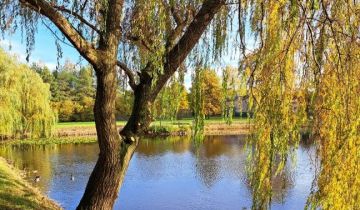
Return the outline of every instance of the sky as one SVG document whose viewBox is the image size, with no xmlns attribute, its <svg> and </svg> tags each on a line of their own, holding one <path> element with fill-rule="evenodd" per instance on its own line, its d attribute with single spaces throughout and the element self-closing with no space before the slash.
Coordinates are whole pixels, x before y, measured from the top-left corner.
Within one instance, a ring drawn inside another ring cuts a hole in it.
<svg viewBox="0 0 360 210">
<path fill-rule="evenodd" d="M 53 34 L 43 25 L 40 22 L 35 37 L 35 45 L 29 60 L 28 64 L 37 63 L 44 64 L 51 70 L 55 70 L 57 65 L 57 48 L 55 42 L 55 38 Z M 19 29 L 16 33 L 10 36 L 6 35 L 3 39 L 0 39 L 0 46 L 5 50 L 11 54 L 15 54 L 22 63 L 27 63 L 26 58 L 26 50 L 25 33 L 23 37 Z M 81 63 L 81 65 L 86 65 L 87 62 L 81 58 L 79 54 L 75 48 L 69 46 L 64 44 L 60 44 L 62 49 L 63 55 L 59 60 L 61 65 L 67 60 L 73 63 Z M 240 57 L 238 52 L 231 55 L 225 55 L 220 61 L 212 65 L 216 69 L 222 68 L 229 65 L 234 67 L 238 66 Z M 185 85 L 188 89 L 191 85 L 191 74 L 188 72 L 185 76 Z M 229 49 L 230 51 L 236 48 L 236 46 L 230 46 L 233 44 L 229 42 Z M 221 71 L 216 71 L 219 76 L 221 75 Z M 249 46 L 251 47 L 251 43 Z"/>
<path fill-rule="evenodd" d="M 56 69 L 57 61 L 57 49 L 55 43 L 55 39 L 52 33 L 40 23 L 38 29 L 35 39 L 35 45 L 30 57 L 29 64 L 36 62 L 46 65 L 50 70 Z M 5 50 L 11 54 L 15 54 L 21 62 L 26 63 L 26 49 L 25 34 L 23 39 L 20 31 L 17 31 L 16 33 L 10 36 L 6 36 L 0 40 L 0 46 Z M 74 48 L 63 44 L 61 44 L 62 49 L 63 53 L 63 58 L 60 59 L 60 64 L 63 64 L 67 59 L 73 63 L 78 63 L 80 59 L 79 54 Z"/>
</svg>

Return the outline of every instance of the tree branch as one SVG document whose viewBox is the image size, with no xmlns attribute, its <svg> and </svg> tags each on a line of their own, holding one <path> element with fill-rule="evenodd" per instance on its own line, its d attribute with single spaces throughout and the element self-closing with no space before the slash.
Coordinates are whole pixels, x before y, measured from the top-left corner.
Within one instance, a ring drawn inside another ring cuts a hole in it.
<svg viewBox="0 0 360 210">
<path fill-rule="evenodd" d="M 166 64 L 165 68 L 169 73 L 175 71 L 176 71 L 177 67 L 181 64 L 196 44 L 205 30 L 208 25 L 215 15 L 225 3 L 225 0 L 206 0 L 203 4 L 201 8 L 192 21 L 186 31 L 180 39 L 179 41 L 166 56 Z"/>
<path fill-rule="evenodd" d="M 68 9 L 63 6 L 58 6 L 54 5 L 53 7 L 58 10 L 69 14 L 73 16 L 78 19 L 78 20 L 86 25 L 99 34 L 101 34 L 101 31 L 94 26 L 94 25 L 89 22 L 83 17 L 77 13 Z"/>
<path fill-rule="evenodd" d="M 129 79 L 129 84 L 132 89 L 135 90 L 136 86 L 137 86 L 135 80 L 134 76 L 133 71 L 130 70 L 125 63 L 118 61 L 117 62 L 117 66 L 118 66 L 125 72 Z"/>
<path fill-rule="evenodd" d="M 116 51 L 119 41 L 121 37 L 121 15 L 122 13 L 124 0 L 109 0 L 108 5 L 106 19 L 105 40 L 107 41 L 103 44 L 105 44 L 107 48 L 113 48 L 113 51 Z"/>
<path fill-rule="evenodd" d="M 85 40 L 75 29 L 63 15 L 54 8 L 48 2 L 44 0 L 20 0 L 20 3 L 24 6 L 28 7 L 38 13 L 45 16 L 57 26 L 57 27 L 65 36 L 70 42 L 78 51 L 82 56 L 92 64 L 97 64 L 97 51 L 92 47 L 90 43 Z"/>
<path fill-rule="evenodd" d="M 155 88 L 154 87 L 153 95 L 156 95 L 160 91 L 162 87 L 171 76 L 177 69 L 199 40 L 207 27 L 216 14 L 221 8 L 225 4 L 226 0 L 206 0 L 203 4 L 201 8 L 192 21 L 183 35 L 178 42 L 165 56 L 166 61 L 164 67 L 164 72 L 159 78 Z"/>
<path fill-rule="evenodd" d="M 182 19 L 180 14 L 177 8 L 174 7 L 176 6 L 171 6 L 173 7 L 170 7 L 171 14 L 172 14 L 175 21 L 177 25 L 180 25 L 184 22 L 183 19 Z"/>
<path fill-rule="evenodd" d="M 140 47 L 142 47 L 148 51 L 152 53 L 154 53 L 154 52 L 148 45 L 144 39 L 140 39 L 139 37 L 130 35 L 127 35 L 126 37 L 129 41 L 133 41 L 132 42 Z"/>
</svg>

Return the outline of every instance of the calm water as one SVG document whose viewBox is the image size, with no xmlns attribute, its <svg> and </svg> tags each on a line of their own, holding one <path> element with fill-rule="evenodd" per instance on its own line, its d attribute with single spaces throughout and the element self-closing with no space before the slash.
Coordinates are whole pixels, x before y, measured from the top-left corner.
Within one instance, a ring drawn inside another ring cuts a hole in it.
<svg viewBox="0 0 360 210">
<path fill-rule="evenodd" d="M 195 147 L 190 139 L 182 138 L 174 138 L 155 140 L 142 140 L 132 159 L 122 188 L 114 209 L 245 209 L 250 208 L 252 203 L 251 190 L 248 183 L 245 167 L 247 157 L 244 136 L 208 136 L 202 145 Z M 97 159 L 98 151 L 97 144 L 85 144 L 80 145 L 61 145 L 9 147 L 0 147 L 0 156 L 13 160 L 16 166 L 29 172 L 27 179 L 59 203 L 66 209 L 74 209 L 82 196 L 89 176 Z M 308 144 L 301 144 L 295 153 L 297 162 L 288 165 L 283 175 L 275 178 L 272 209 L 303 209 L 306 199 L 309 194 L 314 174 L 314 156 L 315 150 L 313 146 Z M 41 175 L 40 183 L 33 183 L 33 179 L 36 175 Z M 75 178 L 74 182 L 70 178 L 72 173 Z"/>
</svg>

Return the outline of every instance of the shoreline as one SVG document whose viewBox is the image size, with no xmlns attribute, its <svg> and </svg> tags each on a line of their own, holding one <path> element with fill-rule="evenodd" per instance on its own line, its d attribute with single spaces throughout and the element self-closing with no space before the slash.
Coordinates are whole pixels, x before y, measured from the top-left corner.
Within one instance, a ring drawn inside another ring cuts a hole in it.
<svg viewBox="0 0 360 210">
<path fill-rule="evenodd" d="M 21 171 L 8 163 L 4 158 L 0 157 L 0 209 L 35 209 L 33 210 L 42 209 L 57 210 L 63 209 L 56 202 L 52 200 L 42 193 L 21 177 Z"/>
<path fill-rule="evenodd" d="M 204 131 L 204 135 L 234 135 L 249 134 L 251 124 L 247 123 L 240 123 L 236 122 L 229 125 L 224 123 L 213 123 L 205 124 Z M 149 133 L 145 135 L 150 137 L 157 136 L 180 136 L 191 135 L 192 131 L 191 126 L 188 124 L 183 125 L 174 123 L 175 124 L 167 124 L 159 126 L 159 125 L 154 126 L 150 126 Z M 65 137 L 96 137 L 96 130 L 95 126 L 74 126 L 70 127 L 58 128 L 54 135 L 54 137 L 60 138 Z M 116 129 L 120 130 L 124 127 L 122 125 L 118 125 Z"/>
<path fill-rule="evenodd" d="M 229 125 L 224 122 L 214 122 L 210 123 L 206 123 L 204 129 L 204 135 L 235 135 L 248 134 L 250 129 L 251 124 L 247 122 L 234 122 Z M 149 132 L 146 136 L 152 137 L 155 136 L 180 136 L 191 135 L 192 130 L 190 123 L 163 123 L 163 125 L 159 125 L 159 123 L 154 124 L 149 127 Z M 96 137 L 96 130 L 95 125 L 85 125 L 77 126 L 74 122 L 74 126 L 66 126 L 57 128 L 55 132 L 54 137 L 62 138 L 63 137 L 73 137 L 86 136 L 90 137 L 92 136 Z M 123 129 L 123 125 L 118 125 L 117 128 L 119 130 Z"/>
<path fill-rule="evenodd" d="M 76 144 L 80 144 L 93 143 L 97 142 L 96 134 L 96 130 L 94 125 L 87 125 L 85 126 L 77 126 L 58 128 L 54 135 L 48 138 L 26 139 L 11 139 L 0 141 L 0 145 L 28 145 L 69 144 L 69 143 Z M 218 136 L 225 135 L 245 135 L 250 133 L 250 128 L 251 124 L 242 122 L 236 122 L 230 125 L 223 123 L 213 123 L 205 124 L 204 131 L 204 135 Z M 186 124 L 165 124 L 160 126 L 158 125 L 150 127 L 148 134 L 144 135 L 144 137 L 152 138 L 161 137 L 175 137 L 188 136 L 192 135 L 192 130 L 190 125 Z M 124 126 L 120 125 L 116 127 L 120 130 Z"/>
</svg>

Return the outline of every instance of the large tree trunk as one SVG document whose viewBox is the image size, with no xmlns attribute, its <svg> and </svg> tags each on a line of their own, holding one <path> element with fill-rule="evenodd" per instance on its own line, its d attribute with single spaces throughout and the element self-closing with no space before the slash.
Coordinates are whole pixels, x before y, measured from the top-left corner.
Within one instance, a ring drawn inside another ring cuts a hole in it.
<svg viewBox="0 0 360 210">
<path fill-rule="evenodd" d="M 152 77 L 146 73 L 146 69 L 140 76 L 140 82 L 134 90 L 134 101 L 131 115 L 127 123 L 124 128 L 119 133 L 125 138 L 126 142 L 131 142 L 137 140 L 138 136 L 144 134 L 147 130 L 151 122 L 152 122 L 151 107 L 156 97 L 151 94 L 152 86 Z"/>
<path fill-rule="evenodd" d="M 116 128 L 116 123 L 114 111 L 115 109 L 116 87 L 117 83 L 116 78 L 116 71 L 115 66 L 108 65 L 102 68 L 102 71 L 97 71 L 97 91 L 94 109 L 95 120 L 98 140 L 100 151 L 98 160 L 90 177 L 84 194 L 77 208 L 78 209 L 112 209 L 112 208 L 117 197 L 120 186 L 122 182 L 129 163 L 137 145 L 137 141 L 130 143 L 122 140 L 119 135 Z"/>
</svg>

